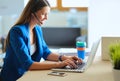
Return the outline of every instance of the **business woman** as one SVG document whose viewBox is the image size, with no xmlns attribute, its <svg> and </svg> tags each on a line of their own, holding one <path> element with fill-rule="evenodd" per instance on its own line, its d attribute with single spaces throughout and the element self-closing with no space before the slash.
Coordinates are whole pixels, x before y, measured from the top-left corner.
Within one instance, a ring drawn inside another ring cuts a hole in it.
<svg viewBox="0 0 120 81">
<path fill-rule="evenodd" d="M 75 68 L 77 67 L 75 63 L 76 62 L 81 63 L 82 61 L 82 60 L 74 56 L 62 56 L 58 54 L 56 54 L 50 51 L 44 40 L 42 32 L 41 25 L 43 25 L 44 21 L 47 20 L 48 16 L 48 14 L 50 11 L 50 6 L 47 0 L 29 0 L 28 4 L 27 4 L 22 13 L 18 21 L 14 24 L 10 30 L 6 39 L 6 46 L 5 48 L 6 54 L 3 67 L 1 71 L 0 78 L 1 79 L 0 81 L 15 81 L 23 75 L 26 71 L 31 70 L 45 70 L 53 68 L 60 68 L 68 65 L 69 66 L 73 68 Z M 45 62 L 40 62 L 41 58 L 45 59 Z"/>
</svg>

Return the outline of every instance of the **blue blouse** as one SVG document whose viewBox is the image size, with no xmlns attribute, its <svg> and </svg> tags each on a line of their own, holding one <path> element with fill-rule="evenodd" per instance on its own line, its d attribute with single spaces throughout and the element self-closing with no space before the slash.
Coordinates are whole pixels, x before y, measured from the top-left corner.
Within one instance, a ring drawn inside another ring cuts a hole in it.
<svg viewBox="0 0 120 81">
<path fill-rule="evenodd" d="M 34 29 L 36 36 L 36 41 L 37 49 L 35 53 L 31 56 L 30 53 L 30 40 L 29 25 L 27 24 L 22 24 L 24 25 L 20 25 L 13 27 L 10 31 L 10 41 L 9 39 L 10 43 L 8 47 L 7 45 L 6 55 L 4 60 L 4 64 L 3 67 L 1 71 L 0 77 L 2 78 L 2 81 L 15 81 L 19 78 L 27 71 L 34 61 L 39 62 L 43 57 L 46 61 L 48 55 L 51 53 L 51 52 L 47 46 L 43 38 L 42 30 L 40 26 L 36 25 L 36 27 Z"/>
</svg>

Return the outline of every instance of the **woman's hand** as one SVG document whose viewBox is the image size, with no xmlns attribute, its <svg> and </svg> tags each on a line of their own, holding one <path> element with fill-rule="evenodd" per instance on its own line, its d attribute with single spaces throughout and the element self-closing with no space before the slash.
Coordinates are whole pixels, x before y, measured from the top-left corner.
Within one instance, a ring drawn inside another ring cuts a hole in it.
<svg viewBox="0 0 120 81">
<path fill-rule="evenodd" d="M 70 66 L 72 68 L 77 68 L 77 64 L 81 64 L 82 63 L 82 59 L 79 58 L 75 56 L 62 56 L 63 61 L 61 63 L 62 66 Z"/>
<path fill-rule="evenodd" d="M 77 65 L 74 63 L 75 62 L 69 59 L 67 59 L 65 60 L 60 62 L 60 67 L 70 66 L 72 68 L 77 68 Z"/>
<path fill-rule="evenodd" d="M 61 55 L 53 53 L 51 53 L 47 58 L 47 60 L 51 61 L 55 61 L 56 62 L 55 66 L 57 66 L 54 68 L 59 68 L 67 66 L 70 66 L 72 68 L 77 68 L 77 64 L 81 64 L 82 63 L 82 59 L 81 59 L 76 56 L 71 56 Z"/>
<path fill-rule="evenodd" d="M 75 62 L 75 64 L 81 64 L 83 62 L 82 59 L 79 58 L 75 56 L 68 56 L 67 58 Z"/>
</svg>

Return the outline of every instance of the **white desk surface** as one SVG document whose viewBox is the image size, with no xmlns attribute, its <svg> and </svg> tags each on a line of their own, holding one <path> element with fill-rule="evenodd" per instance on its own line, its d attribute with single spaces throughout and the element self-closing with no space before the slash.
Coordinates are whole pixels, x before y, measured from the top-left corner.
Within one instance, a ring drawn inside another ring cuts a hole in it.
<svg viewBox="0 0 120 81">
<path fill-rule="evenodd" d="M 113 79 L 112 70 L 112 66 L 110 62 L 108 61 L 102 61 L 100 57 L 95 57 L 93 64 L 85 71 L 87 72 L 81 73 L 74 73 L 66 72 L 67 76 L 63 77 L 56 76 L 46 75 L 52 71 L 50 70 L 43 70 L 29 71 L 27 72 L 19 79 L 16 81 L 114 81 Z"/>
</svg>

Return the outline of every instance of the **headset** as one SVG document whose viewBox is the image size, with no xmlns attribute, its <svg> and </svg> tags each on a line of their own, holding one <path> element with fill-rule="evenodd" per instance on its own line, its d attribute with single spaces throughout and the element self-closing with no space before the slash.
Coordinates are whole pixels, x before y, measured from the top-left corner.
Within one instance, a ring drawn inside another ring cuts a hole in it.
<svg viewBox="0 0 120 81">
<path fill-rule="evenodd" d="M 40 26 L 41 22 L 40 19 L 38 17 L 34 12 L 33 14 L 37 20 Z"/>
</svg>

